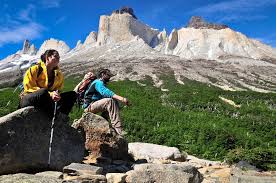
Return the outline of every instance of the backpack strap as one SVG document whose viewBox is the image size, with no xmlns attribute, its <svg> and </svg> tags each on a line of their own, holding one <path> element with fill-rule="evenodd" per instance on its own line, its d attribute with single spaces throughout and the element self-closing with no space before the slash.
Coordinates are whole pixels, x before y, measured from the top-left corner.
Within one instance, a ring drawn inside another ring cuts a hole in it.
<svg viewBox="0 0 276 183">
<path fill-rule="evenodd" d="M 36 64 L 32 64 L 29 69 L 30 69 L 31 76 L 33 77 L 31 70 L 31 69 L 33 66 L 38 65 L 37 79 L 42 72 L 43 70 L 43 68 L 42 68 L 40 63 L 34 63 Z"/>
<path fill-rule="evenodd" d="M 42 68 L 40 63 L 37 63 L 38 67 L 39 71 L 38 69 L 37 75 L 37 79 L 42 72 L 43 72 L 43 68 Z"/>
</svg>

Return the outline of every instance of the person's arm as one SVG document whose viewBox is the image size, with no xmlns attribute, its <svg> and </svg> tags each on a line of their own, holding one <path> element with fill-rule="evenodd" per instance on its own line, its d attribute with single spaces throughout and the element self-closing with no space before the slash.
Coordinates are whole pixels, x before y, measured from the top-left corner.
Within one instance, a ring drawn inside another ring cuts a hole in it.
<svg viewBox="0 0 276 183">
<path fill-rule="evenodd" d="M 102 81 L 97 81 L 95 84 L 95 89 L 105 98 L 112 98 L 115 93 L 105 86 Z"/>
<path fill-rule="evenodd" d="M 76 87 L 75 87 L 73 91 L 77 92 L 75 93 L 79 92 L 80 86 L 86 81 L 90 81 L 94 78 L 95 80 L 96 76 L 91 72 L 89 72 L 86 74 L 85 75 L 81 82 L 80 81 Z"/>
<path fill-rule="evenodd" d="M 128 99 L 116 94 L 105 86 L 102 82 L 97 82 L 95 86 L 95 89 L 103 96 L 107 98 L 112 98 L 121 102 L 125 104 L 125 105 L 129 105 L 129 103 Z"/>
<path fill-rule="evenodd" d="M 82 80 L 81 82 L 79 82 L 76 86 L 73 91 L 75 91 L 77 93 L 80 86 L 83 82 Z"/>
<path fill-rule="evenodd" d="M 49 93 L 51 97 L 54 101 L 59 101 L 61 97 L 60 96 L 59 91 L 60 93 L 64 86 L 64 77 L 61 71 L 59 70 L 55 70 L 55 79 L 53 87 L 52 87 L 50 92 L 49 90 Z"/>
<path fill-rule="evenodd" d="M 23 81 L 24 91 L 24 93 L 31 93 L 36 91 L 40 89 L 40 88 L 37 84 L 37 75 L 39 68 L 39 67 L 40 66 L 36 65 L 31 67 L 26 71 Z"/>
<path fill-rule="evenodd" d="M 129 103 L 128 99 L 123 97 L 116 94 L 115 93 L 112 97 L 112 98 L 121 102 L 128 106 L 129 104 Z"/>
</svg>

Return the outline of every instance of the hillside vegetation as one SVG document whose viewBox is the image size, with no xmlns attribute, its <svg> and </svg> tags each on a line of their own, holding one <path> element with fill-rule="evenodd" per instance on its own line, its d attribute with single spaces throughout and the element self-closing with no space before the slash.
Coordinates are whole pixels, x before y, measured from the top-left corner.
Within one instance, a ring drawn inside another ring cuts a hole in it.
<svg viewBox="0 0 276 183">
<path fill-rule="evenodd" d="M 189 80 L 184 80 L 185 85 L 181 85 L 177 83 L 172 76 L 168 75 L 162 77 L 164 81 L 163 87 L 170 91 L 162 91 L 158 88 L 154 87 L 152 81 L 148 79 L 139 82 L 139 83 L 127 80 L 123 81 L 111 82 L 110 87 L 117 93 L 127 97 L 133 105 L 129 107 L 122 107 L 122 115 L 125 129 L 128 133 L 127 138 L 130 142 L 139 141 L 160 144 L 177 147 L 181 150 L 200 157 L 213 160 L 225 160 L 230 163 L 234 163 L 240 160 L 245 160 L 260 168 L 267 170 L 276 170 L 276 94 L 271 93 L 267 94 L 248 91 L 237 92 L 225 91 L 215 87 Z M 18 102 L 18 92 L 12 93 L 15 88 L 9 88 L 0 91 L 0 115 L 3 116 L 17 109 Z M 68 78 L 66 81 L 65 90 L 72 90 L 81 78 Z M 80 117 L 83 111 L 76 106 L 70 115 L 71 121 Z M 223 101 L 220 97 L 234 101 L 236 105 Z M 8 101 L 11 101 L 8 106 Z"/>
</svg>

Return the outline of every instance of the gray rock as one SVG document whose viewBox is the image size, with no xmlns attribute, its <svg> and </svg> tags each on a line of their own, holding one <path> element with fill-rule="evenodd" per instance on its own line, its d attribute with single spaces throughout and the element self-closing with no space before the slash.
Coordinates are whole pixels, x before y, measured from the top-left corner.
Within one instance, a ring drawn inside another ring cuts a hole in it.
<svg viewBox="0 0 276 183">
<path fill-rule="evenodd" d="M 240 161 L 235 165 L 238 169 L 239 168 L 243 170 L 252 170 L 259 171 L 261 170 L 257 168 L 249 163 L 245 161 Z"/>
<path fill-rule="evenodd" d="M 127 175 L 123 173 L 108 173 L 107 175 L 106 173 L 107 183 L 125 183 L 125 178 L 126 180 Z"/>
<path fill-rule="evenodd" d="M 35 174 L 36 176 L 49 177 L 50 177 L 58 179 L 62 179 L 63 177 L 63 173 L 62 172 L 54 171 L 43 171 L 45 172 L 40 172 Z"/>
<path fill-rule="evenodd" d="M 202 176 L 195 167 L 190 165 L 172 164 L 153 164 L 147 163 L 145 164 L 140 164 L 134 165 L 134 171 L 140 172 L 146 172 L 150 171 L 153 172 L 157 172 L 156 177 L 157 179 L 159 175 L 162 177 L 162 172 L 164 173 L 163 177 L 167 176 L 167 178 L 163 180 L 169 180 L 169 178 L 175 174 L 175 176 L 180 176 L 189 177 L 187 180 L 194 182 L 198 182 L 202 181 L 203 177 Z M 177 182 L 182 179 L 176 178 L 175 181 Z M 183 175 L 180 173 L 184 173 Z M 189 176 L 186 175 L 189 174 Z M 167 175 L 165 174 L 168 173 Z"/>
<path fill-rule="evenodd" d="M 42 44 L 37 53 L 38 56 L 39 54 L 39 56 L 45 52 L 46 50 L 50 49 L 54 49 L 58 51 L 60 55 L 63 55 L 70 51 L 70 48 L 64 41 L 58 40 L 51 38 L 49 40 L 45 40 Z"/>
<path fill-rule="evenodd" d="M 136 160 L 141 159 L 145 159 L 149 162 L 154 162 L 152 161 L 156 159 L 167 160 L 172 160 L 183 161 L 185 160 L 185 156 L 182 155 L 179 150 L 175 147 L 171 147 L 153 144 L 147 143 L 134 142 L 136 143 L 129 143 L 128 148 L 129 146 L 129 152 L 133 157 Z"/>
<path fill-rule="evenodd" d="M 64 173 L 72 175 L 81 175 L 88 174 L 92 175 L 101 174 L 103 170 L 103 169 L 104 168 L 95 166 L 84 164 L 76 163 L 72 163 L 69 165 L 64 167 L 63 170 Z"/>
<path fill-rule="evenodd" d="M 68 117 L 63 115 L 57 115 L 55 123 L 52 147 L 51 162 L 49 168 L 48 165 L 49 143 L 51 127 L 51 119 L 41 112 L 37 111 L 32 107 L 28 107 L 16 111 L 10 114 L 0 118 L 0 166 L 1 164 L 0 174 L 15 173 L 22 171 L 37 171 L 43 169 L 63 170 L 61 169 L 72 162 L 81 162 L 84 155 L 84 140 L 77 130 L 68 125 Z"/>
<path fill-rule="evenodd" d="M 100 17 L 99 26 L 99 30 L 97 40 L 98 45 L 103 45 L 111 43 L 116 43 L 124 41 L 128 41 L 134 40 L 135 36 L 139 36 L 148 46 L 159 33 L 159 31 L 153 29 L 147 25 L 134 18 L 129 13 L 119 14 L 114 13 L 110 16 L 106 16 L 104 15 Z"/>
<path fill-rule="evenodd" d="M 198 29 L 204 28 L 207 29 L 213 29 L 218 30 L 228 28 L 228 26 L 226 25 L 219 24 L 209 23 L 205 21 L 202 17 L 198 16 L 192 16 L 191 19 L 190 19 L 187 27 Z"/>
<path fill-rule="evenodd" d="M 185 173 L 186 172 L 174 171 L 170 171 L 152 170 L 148 170 L 146 171 L 131 171 L 127 173 L 128 175 L 126 178 L 126 182 L 129 183 L 134 183 L 132 182 L 139 183 L 150 183 L 154 182 L 163 183 L 190 183 L 194 182 L 191 174 Z"/>
<path fill-rule="evenodd" d="M 82 117 L 82 118 L 77 121 L 74 122 L 72 126 L 77 129 L 81 129 L 85 132 L 86 138 L 86 140 L 85 145 L 86 149 L 90 151 L 90 157 L 105 157 L 113 159 L 113 160 L 120 159 L 124 160 L 124 159 L 128 160 L 128 145 L 127 141 L 116 134 L 113 128 L 111 128 L 108 121 L 107 121 L 103 118 L 102 117 L 92 113 L 84 113 Z"/>
<path fill-rule="evenodd" d="M 201 182 L 203 179 L 202 175 L 199 173 L 195 167 L 189 165 L 185 165 L 159 164 L 139 164 L 141 165 L 136 165 L 134 166 L 134 170 L 127 172 L 127 175 L 126 182 L 145 183 L 157 182 L 164 183 L 172 183 L 170 182 L 179 183 L 194 183 Z"/>
<path fill-rule="evenodd" d="M 22 51 L 23 55 L 24 54 L 28 53 L 30 48 L 30 44 L 29 40 L 24 40 Z"/>
<path fill-rule="evenodd" d="M 3 183 L 61 183 L 64 182 L 60 179 L 52 178 L 53 177 L 38 176 L 29 174 L 17 173 L 19 174 L 4 175 L 0 176 L 0 182 Z"/>
<path fill-rule="evenodd" d="M 276 181 L 276 175 L 271 173 L 266 172 L 262 173 L 253 170 L 245 171 L 241 170 L 243 169 L 238 168 L 234 168 L 231 170 L 230 183 L 275 183 Z"/>
<path fill-rule="evenodd" d="M 107 181 L 105 176 L 103 175 L 96 175 L 86 174 L 82 174 L 84 175 L 76 176 L 68 176 L 66 175 L 65 174 L 63 183 L 106 183 Z"/>
</svg>

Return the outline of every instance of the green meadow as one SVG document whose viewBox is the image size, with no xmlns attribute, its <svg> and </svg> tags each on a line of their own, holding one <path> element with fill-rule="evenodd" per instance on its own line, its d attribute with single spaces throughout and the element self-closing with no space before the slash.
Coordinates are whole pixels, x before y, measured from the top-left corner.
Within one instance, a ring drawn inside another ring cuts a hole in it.
<svg viewBox="0 0 276 183">
<path fill-rule="evenodd" d="M 260 93 L 249 91 L 245 91 L 235 92 L 222 90 L 213 86 L 189 80 L 184 80 L 184 85 L 178 84 L 171 75 L 164 75 L 162 78 L 164 82 L 163 88 L 169 89 L 167 91 L 163 91 L 159 88 L 154 87 L 151 78 L 137 82 L 127 80 L 123 81 L 112 82 L 108 85 L 116 93 L 128 98 L 132 105 L 128 107 L 122 107 L 121 114 L 123 121 L 125 131 L 128 133 L 126 137 L 130 143 L 138 141 L 173 146 L 192 155 L 205 159 L 226 161 L 229 163 L 235 163 L 241 160 L 245 160 L 261 169 L 268 170 L 276 170 L 276 94 L 272 93 Z M 18 91 L 14 92 L 14 88 L 0 89 L 0 116 L 3 116 L 11 112 L 16 110 L 18 103 Z M 66 78 L 64 91 L 72 90 L 81 78 L 71 78 Z M 83 110 L 76 105 L 70 115 L 70 122 L 81 117 Z M 223 101 L 218 97 L 222 97 L 233 101 L 241 107 L 236 107 Z"/>
</svg>

